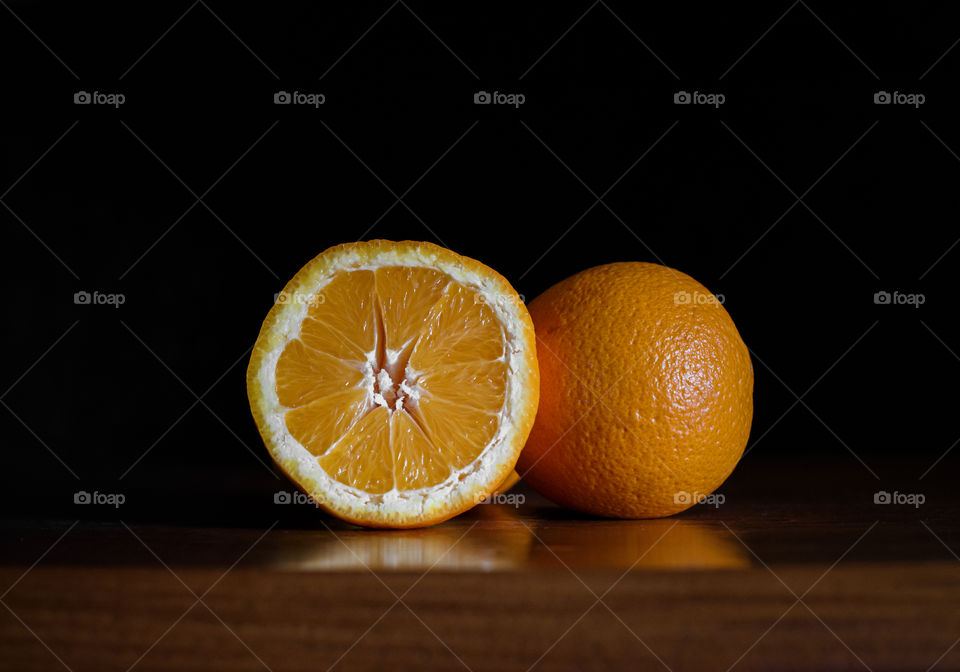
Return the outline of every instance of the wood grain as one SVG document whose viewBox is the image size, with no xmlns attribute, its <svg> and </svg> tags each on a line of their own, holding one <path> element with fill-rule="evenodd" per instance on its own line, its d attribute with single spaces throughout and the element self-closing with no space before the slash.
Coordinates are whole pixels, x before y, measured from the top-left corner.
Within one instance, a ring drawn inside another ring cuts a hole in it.
<svg viewBox="0 0 960 672">
<path fill-rule="evenodd" d="M 271 509 L 230 525 L 175 525 L 144 521 L 7 520 L 0 525 L 0 600 L 0 670 L 380 670 L 384 669 L 555 670 L 633 669 L 704 670 L 960 670 L 960 536 L 949 492 L 928 488 L 926 508 L 874 506 L 869 475 L 858 488 L 834 491 L 828 482 L 811 498 L 732 489 L 729 501 L 666 520 L 624 521 L 594 519 L 557 508 L 527 490 L 523 506 L 481 506 L 439 527 L 396 532 L 364 530 L 321 517 L 309 507 L 276 520 Z"/>
</svg>

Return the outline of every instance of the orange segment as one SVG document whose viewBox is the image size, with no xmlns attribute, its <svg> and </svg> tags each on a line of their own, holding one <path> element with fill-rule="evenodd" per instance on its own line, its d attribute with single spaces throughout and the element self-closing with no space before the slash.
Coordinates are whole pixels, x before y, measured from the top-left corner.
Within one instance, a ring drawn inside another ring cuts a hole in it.
<svg viewBox="0 0 960 672">
<path fill-rule="evenodd" d="M 449 364 L 460 364 L 481 360 L 494 360 L 502 357 L 504 353 L 504 336 L 503 331 L 491 309 L 476 292 L 457 284 L 450 287 L 441 301 L 432 307 L 429 313 L 420 338 L 415 347 L 409 362 L 417 370 L 428 370 L 434 367 Z"/>
<path fill-rule="evenodd" d="M 375 301 L 374 291 L 375 279 L 372 271 L 353 271 L 336 275 L 326 286 L 322 287 L 311 302 L 305 319 L 302 324 L 300 338 L 307 346 L 332 356 L 362 361 L 367 353 L 374 349 L 376 340 Z"/>
<path fill-rule="evenodd" d="M 451 453 L 451 447 L 438 445 L 432 442 L 406 411 L 402 410 L 391 414 L 391 436 L 395 466 L 395 474 L 397 481 L 397 488 L 401 490 L 414 490 L 438 484 L 447 479 L 457 461 L 456 455 Z"/>
<path fill-rule="evenodd" d="M 348 430 L 354 425 L 367 409 L 365 390 L 358 388 L 320 398 L 311 403 L 287 412 L 284 417 L 287 428 L 293 437 L 315 455 L 323 455 Z"/>
<path fill-rule="evenodd" d="M 360 368 L 337 358 L 307 347 L 302 341 L 295 339 L 286 346 L 277 364 L 277 392 L 282 405 L 292 408 L 305 405 L 323 397 L 344 391 L 349 388 L 358 388 L 363 378 Z"/>
<path fill-rule="evenodd" d="M 338 481 L 371 494 L 382 494 L 394 488 L 394 462 L 390 442 L 390 422 L 389 411 L 381 406 L 363 416 L 357 424 L 326 454 L 320 457 L 318 461 L 325 471 Z"/>
<path fill-rule="evenodd" d="M 380 303 L 385 332 L 386 348 L 393 350 L 400 350 L 419 335 L 423 327 L 423 320 L 431 309 L 440 299 L 444 290 L 451 281 L 449 276 L 433 269 L 406 267 L 385 267 L 376 270 L 376 292 Z"/>
<path fill-rule="evenodd" d="M 495 434 L 499 423 L 496 410 L 486 411 L 450 403 L 439 399 L 420 398 L 419 406 L 420 414 L 428 434 L 436 445 L 450 446 L 457 457 L 453 468 L 460 469 L 476 459 L 482 450 Z"/>
<path fill-rule="evenodd" d="M 428 398 L 446 401 L 451 403 L 481 410 L 498 409 L 502 406 L 507 382 L 507 364 L 502 361 L 487 361 L 479 360 L 467 364 L 439 366 L 428 370 L 418 376 L 417 385 L 427 394 Z"/>
</svg>

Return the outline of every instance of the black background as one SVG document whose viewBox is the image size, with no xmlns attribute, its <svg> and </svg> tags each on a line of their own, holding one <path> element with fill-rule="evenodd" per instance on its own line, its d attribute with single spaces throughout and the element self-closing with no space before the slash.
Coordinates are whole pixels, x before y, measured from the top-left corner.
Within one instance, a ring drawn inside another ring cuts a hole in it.
<svg viewBox="0 0 960 672">
<path fill-rule="evenodd" d="M 951 482 L 958 467 L 956 412 L 960 341 L 955 313 L 960 166 L 956 95 L 960 26 L 948 3 L 775 3 L 758 6 L 624 3 L 395 3 L 284 4 L 269 11 L 211 0 L 197 3 L 99 4 L 11 2 L 0 14 L 3 106 L 0 133 L 0 214 L 4 315 L 0 421 L 5 515 L 116 516 L 112 508 L 72 506 L 74 490 L 128 493 L 127 515 L 207 520 L 266 509 L 278 482 L 249 414 L 244 382 L 247 353 L 276 292 L 310 258 L 335 243 L 374 238 L 431 240 L 482 261 L 503 273 L 528 300 L 561 279 L 595 264 L 626 260 L 657 261 L 686 271 L 723 298 L 755 360 L 755 418 L 748 453 L 732 480 L 748 479 L 754 464 L 781 465 L 784 483 L 769 483 L 772 492 L 789 486 L 791 467 L 812 460 L 887 490 Z M 721 108 L 673 104 L 676 91 L 724 93 Z M 73 104 L 76 91 L 124 93 L 122 107 Z M 475 91 L 523 93 L 523 106 L 474 105 Z M 923 106 L 875 105 L 875 91 L 924 93 Z M 321 108 L 273 103 L 275 91 L 323 93 Z M 79 291 L 123 294 L 124 306 L 76 305 Z M 923 295 L 923 306 L 875 304 L 878 291 Z"/>
</svg>

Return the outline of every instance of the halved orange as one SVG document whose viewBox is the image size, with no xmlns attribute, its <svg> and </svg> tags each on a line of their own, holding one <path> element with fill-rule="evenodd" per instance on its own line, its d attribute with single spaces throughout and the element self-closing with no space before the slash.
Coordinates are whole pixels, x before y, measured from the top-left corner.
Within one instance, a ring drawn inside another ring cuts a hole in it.
<svg viewBox="0 0 960 672">
<path fill-rule="evenodd" d="M 510 477 L 535 418 L 540 391 L 533 325 L 521 298 L 503 277 L 481 263 L 430 243 L 375 240 L 332 247 L 308 263 L 286 286 L 263 323 L 248 366 L 247 389 L 254 418 L 272 458 L 294 482 L 327 511 L 350 522 L 375 527 L 417 527 L 441 522 L 479 503 Z"/>
</svg>

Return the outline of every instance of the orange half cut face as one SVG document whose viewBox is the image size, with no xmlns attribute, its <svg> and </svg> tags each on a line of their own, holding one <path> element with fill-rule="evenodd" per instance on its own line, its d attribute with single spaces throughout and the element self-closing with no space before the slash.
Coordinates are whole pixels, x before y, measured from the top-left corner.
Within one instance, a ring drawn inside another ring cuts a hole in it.
<svg viewBox="0 0 960 672">
<path fill-rule="evenodd" d="M 290 477 L 328 511 L 358 524 L 389 527 L 420 526 L 442 521 L 480 502 L 510 475 L 535 417 L 539 388 L 532 324 L 522 301 L 506 280 L 482 264 L 430 244 L 374 241 L 334 247 L 313 260 L 289 283 L 265 321 L 248 369 L 248 391 L 255 419 L 271 455 Z"/>
</svg>

